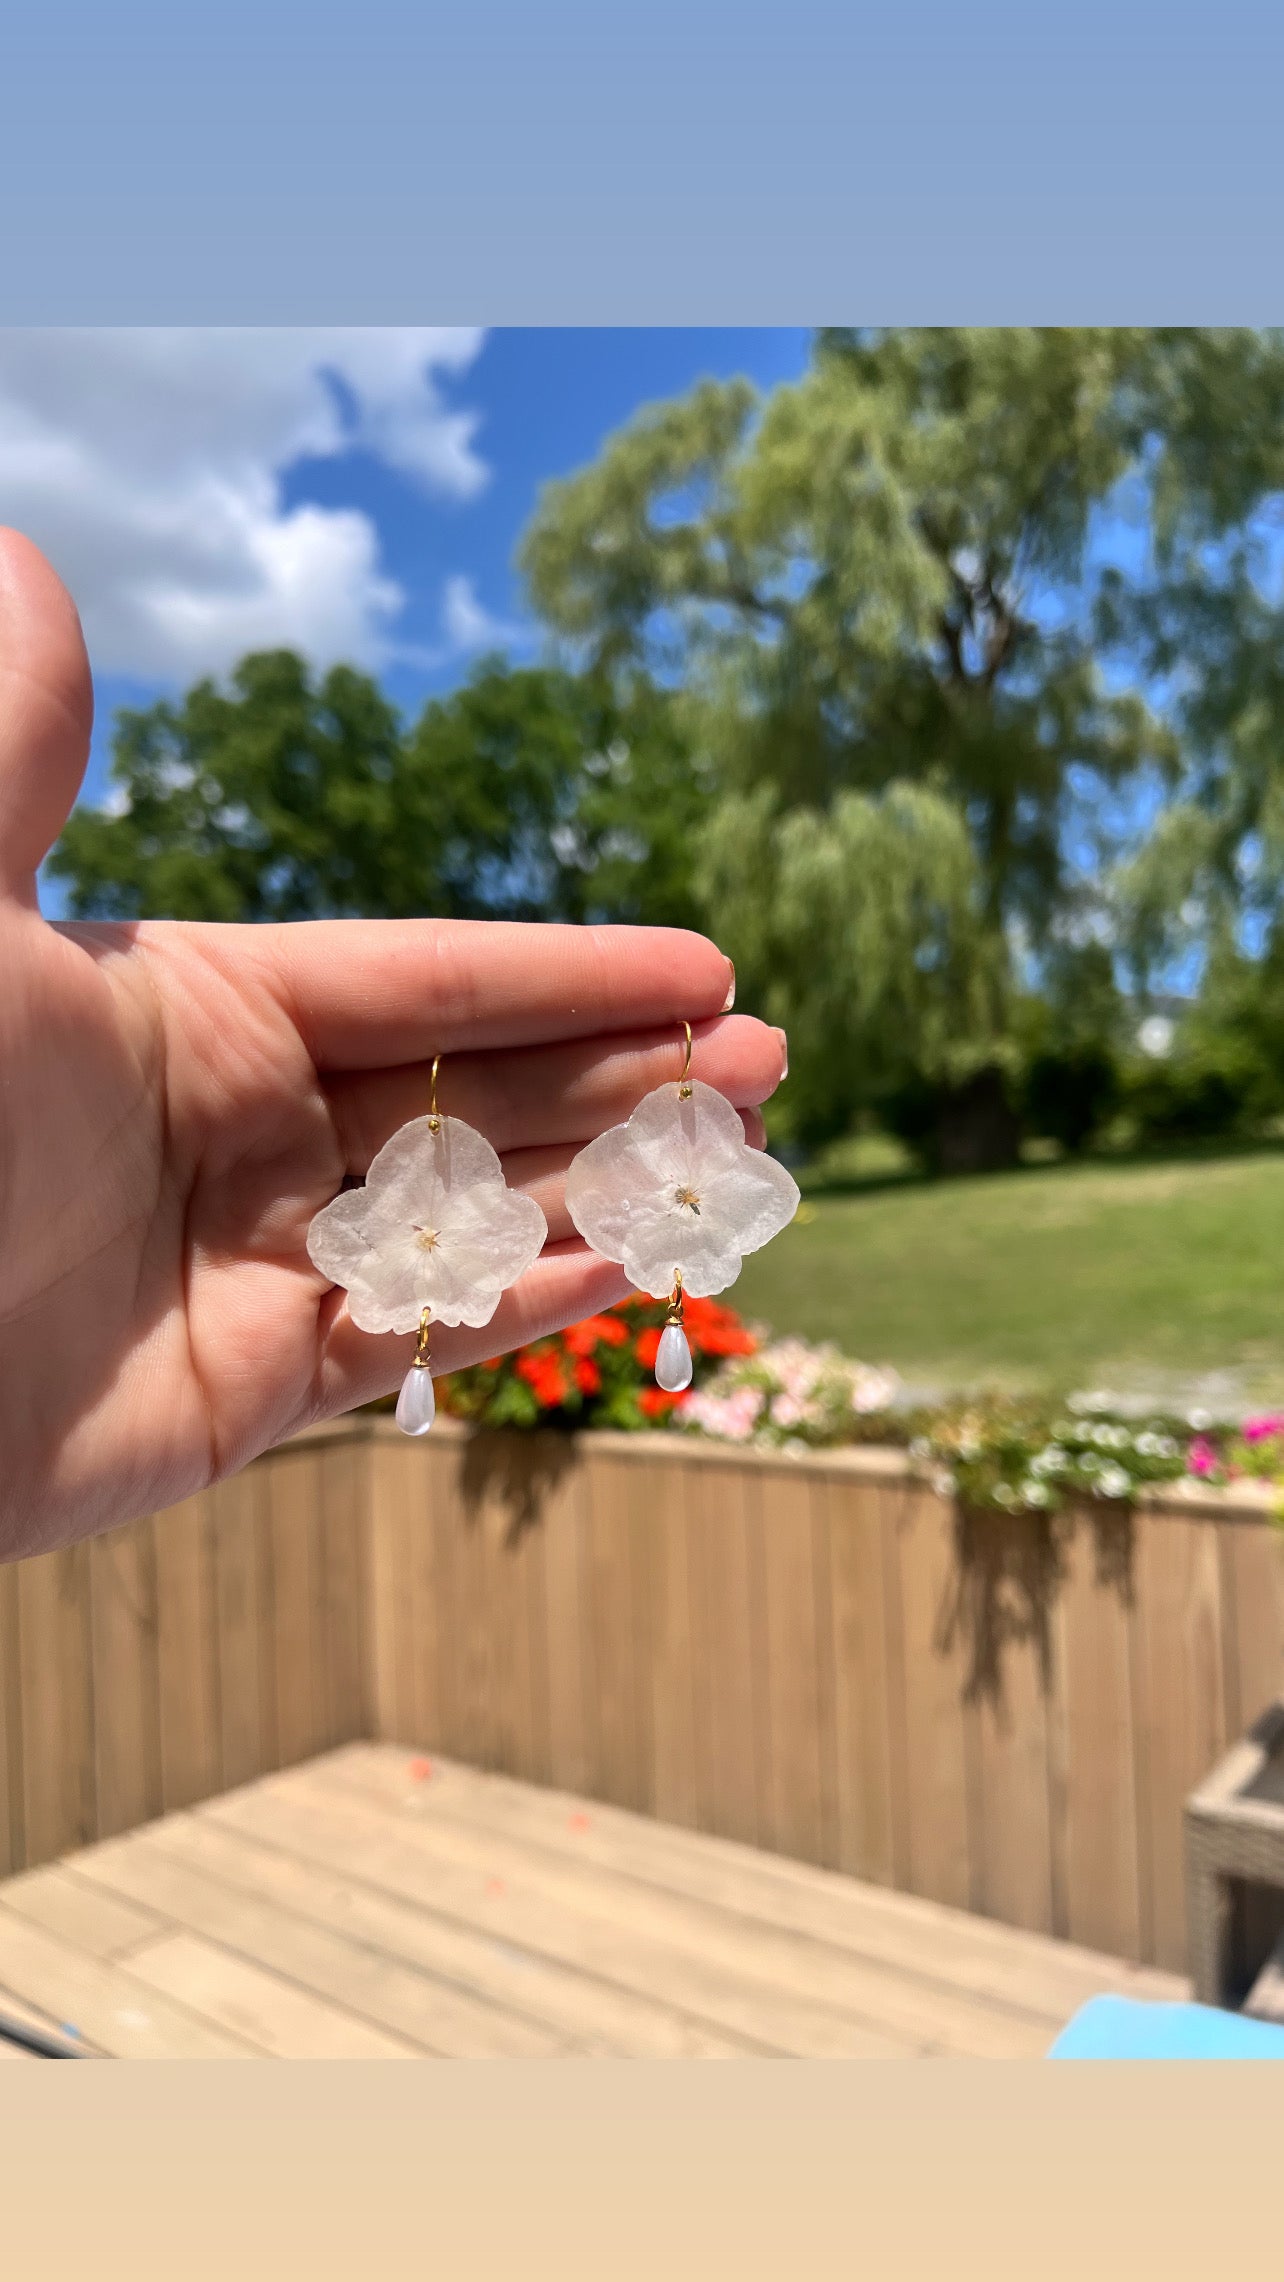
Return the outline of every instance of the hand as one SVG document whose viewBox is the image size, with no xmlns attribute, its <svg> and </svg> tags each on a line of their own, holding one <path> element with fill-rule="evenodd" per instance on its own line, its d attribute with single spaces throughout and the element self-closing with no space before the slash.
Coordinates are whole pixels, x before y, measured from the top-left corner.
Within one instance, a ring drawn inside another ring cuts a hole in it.
<svg viewBox="0 0 1284 2282">
<path fill-rule="evenodd" d="M 305 1255 L 308 1222 L 402 1122 L 427 1110 L 429 1058 L 441 1051 L 440 1107 L 476 1125 L 502 1154 L 508 1180 L 536 1195 L 550 1224 L 546 1251 L 484 1329 L 434 1335 L 434 1367 L 445 1370 L 489 1356 L 611 1304 L 627 1290 L 621 1271 L 585 1250 L 564 1213 L 563 1174 L 572 1154 L 680 1067 L 682 1017 L 693 1022 L 697 1072 L 742 1108 L 750 1141 L 763 1140 L 757 1109 L 783 1075 L 782 1034 L 726 1012 L 730 962 L 703 937 L 674 930 L 348 920 L 280 926 L 47 924 L 38 911 L 35 875 L 77 796 L 87 753 L 93 698 L 74 605 L 41 555 L 16 533 L 0 531 L 0 1556 L 10 1558 L 70 1541 L 191 1494 L 302 1427 L 391 1391 L 409 1364 L 413 1340 L 361 1335 Z"/>
</svg>

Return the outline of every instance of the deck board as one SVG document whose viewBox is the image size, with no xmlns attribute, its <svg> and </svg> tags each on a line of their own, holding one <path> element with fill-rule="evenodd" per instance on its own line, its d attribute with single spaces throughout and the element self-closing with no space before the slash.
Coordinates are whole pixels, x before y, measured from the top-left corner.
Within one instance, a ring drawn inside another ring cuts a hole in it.
<svg viewBox="0 0 1284 2282">
<path fill-rule="evenodd" d="M 633 1813 L 381 1744 L 351 1744 L 0 1884 L 0 2014 L 76 2029 L 80 2050 L 112 2056 L 271 2056 L 1023 2057 L 1040 2055 L 1081 2001 L 1105 1991 L 1168 1999 L 1188 1994 L 1185 1982 L 1168 1975 Z"/>
</svg>

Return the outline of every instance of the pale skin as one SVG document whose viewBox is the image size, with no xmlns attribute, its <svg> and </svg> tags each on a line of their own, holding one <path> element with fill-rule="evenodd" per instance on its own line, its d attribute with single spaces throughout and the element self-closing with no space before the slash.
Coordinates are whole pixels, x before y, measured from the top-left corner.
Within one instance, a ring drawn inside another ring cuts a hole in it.
<svg viewBox="0 0 1284 2282">
<path fill-rule="evenodd" d="M 749 1141 L 762 1145 L 761 1107 L 785 1073 L 784 1034 L 730 1012 L 730 961 L 702 935 L 675 930 L 349 920 L 280 926 L 50 924 L 40 915 L 35 874 L 69 814 L 84 775 L 92 713 L 90 673 L 74 603 L 42 555 L 18 533 L 0 530 L 0 1559 L 61 1546 L 194 1493 L 304 1427 L 392 1391 L 409 1365 L 414 1339 L 362 1335 L 305 1254 L 308 1221 L 405 1121 L 427 1109 L 430 1058 L 441 1052 L 440 1108 L 475 1124 L 501 1153 L 508 1181 L 537 1197 L 549 1223 L 546 1250 L 482 1331 L 439 1331 L 432 1345 L 437 1372 L 493 1355 L 614 1303 L 628 1288 L 621 1271 L 584 1248 L 564 1211 L 564 1172 L 575 1151 L 681 1068 L 683 1018 L 693 1025 L 697 1073 L 741 1108 Z"/>
</svg>

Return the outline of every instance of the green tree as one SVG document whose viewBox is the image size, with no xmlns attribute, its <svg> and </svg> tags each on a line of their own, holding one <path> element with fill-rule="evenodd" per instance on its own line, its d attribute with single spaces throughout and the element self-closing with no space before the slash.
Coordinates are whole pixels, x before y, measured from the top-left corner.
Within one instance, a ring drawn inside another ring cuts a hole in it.
<svg viewBox="0 0 1284 2282">
<path fill-rule="evenodd" d="M 408 731 L 371 679 L 343 666 L 315 680 L 297 655 L 274 651 L 245 658 L 223 689 L 205 680 L 182 699 L 119 715 L 115 728 L 111 799 L 106 810 L 78 809 L 49 864 L 69 885 L 77 916 L 274 920 L 333 915 L 689 920 L 692 905 L 691 864 L 705 805 L 704 778 L 692 762 L 676 702 L 635 674 L 626 687 L 553 669 L 514 670 L 488 659 L 457 692 L 430 703 Z"/>
<path fill-rule="evenodd" d="M 1069 854 L 1071 818 L 1146 775 L 1176 783 L 1188 721 L 1168 703 L 1164 668 L 1206 602 L 1199 565 L 1237 541 L 1280 476 L 1284 353 L 1274 336 L 1178 329 L 948 329 L 822 333 L 807 375 L 762 401 L 745 382 L 703 383 L 682 400 L 648 409 L 610 441 L 592 467 L 546 489 L 522 552 L 532 596 L 550 624 L 606 673 L 642 662 L 689 685 L 725 799 L 763 798 L 751 815 L 785 847 L 796 831 L 845 840 L 843 799 L 889 802 L 893 787 L 911 786 L 952 808 L 968 836 L 975 870 L 951 932 L 958 958 L 977 962 L 965 989 L 953 959 L 940 968 L 941 989 L 910 992 L 889 965 L 876 1004 L 847 959 L 882 926 L 902 945 L 913 937 L 916 907 L 937 908 L 913 866 L 893 865 L 896 888 L 856 866 L 846 888 L 866 914 L 825 943 L 817 932 L 807 972 L 780 963 L 789 891 L 773 932 L 734 891 L 734 866 L 710 873 L 711 913 L 756 989 L 788 993 L 791 1030 L 807 1032 L 818 1069 L 826 1037 L 839 1065 L 826 1086 L 835 1123 L 869 1099 L 870 1075 L 900 1055 L 948 1090 L 937 1040 L 980 1070 L 993 1043 L 1001 979 L 1079 936 L 1092 893 Z M 1246 625 L 1244 582 L 1223 577 L 1207 643 L 1211 665 L 1219 627 Z M 909 899 L 893 925 L 887 896 L 902 889 Z M 1248 651 L 1260 669 L 1264 644 L 1248 629 Z M 859 1055 L 847 1015 L 861 1003 Z"/>
</svg>

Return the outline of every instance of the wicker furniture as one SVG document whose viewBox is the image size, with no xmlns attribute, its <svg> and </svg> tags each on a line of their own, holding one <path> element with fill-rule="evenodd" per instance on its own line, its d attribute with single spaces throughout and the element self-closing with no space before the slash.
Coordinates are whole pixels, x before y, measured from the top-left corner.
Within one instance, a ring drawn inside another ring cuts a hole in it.
<svg viewBox="0 0 1284 2282">
<path fill-rule="evenodd" d="M 1185 1826 L 1191 1971 L 1196 1999 L 1206 2004 L 1272 2011 L 1277 1973 L 1270 1959 L 1284 1931 L 1284 1700 L 1274 1703 L 1186 1801 Z"/>
</svg>

